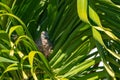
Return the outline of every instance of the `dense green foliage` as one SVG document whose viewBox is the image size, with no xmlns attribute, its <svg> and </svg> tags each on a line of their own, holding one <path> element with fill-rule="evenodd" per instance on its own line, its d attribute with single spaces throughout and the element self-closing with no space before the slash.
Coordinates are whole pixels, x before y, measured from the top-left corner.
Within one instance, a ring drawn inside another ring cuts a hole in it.
<svg viewBox="0 0 120 80">
<path fill-rule="evenodd" d="M 120 8 L 119 4 L 120 4 L 119 0 L 0 0 L 0 80 L 58 80 L 95 80 L 99 79 L 116 80 L 120 80 L 120 48 L 119 50 L 120 44 L 120 15 Z M 48 31 L 49 38 L 53 45 L 53 49 L 51 53 L 47 59 L 42 51 L 41 53 L 39 50 L 38 44 L 34 43 L 40 38 L 41 31 Z M 99 65 L 102 61 L 103 65 Z"/>
</svg>

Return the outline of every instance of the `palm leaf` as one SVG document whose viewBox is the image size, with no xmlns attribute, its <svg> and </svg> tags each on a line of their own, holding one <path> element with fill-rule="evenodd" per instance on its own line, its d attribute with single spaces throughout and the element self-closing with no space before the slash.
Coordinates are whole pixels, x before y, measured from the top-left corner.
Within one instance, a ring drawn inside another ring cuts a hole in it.
<svg viewBox="0 0 120 80">
<path fill-rule="evenodd" d="M 0 11 L 0 57 L 7 62 L 4 65 L 4 61 L 0 61 L 1 67 L 0 65 L 1 71 L 1 79 L 5 79 L 5 77 L 8 79 L 12 78 L 13 80 L 16 79 L 20 80 L 23 79 L 33 79 L 37 80 L 52 79 L 57 80 L 55 79 L 66 80 L 78 80 L 87 79 L 91 80 L 96 79 L 119 79 L 119 69 L 120 65 L 119 61 L 120 57 L 119 52 L 120 52 L 119 45 L 119 19 L 120 21 L 119 14 L 119 1 L 113 0 L 89 0 L 91 1 L 85 0 L 65 0 L 67 1 L 61 0 L 9 0 L 8 2 L 5 0 L 1 0 L 0 5 L 1 6 Z M 51 53 L 47 59 L 43 54 L 45 53 L 39 51 L 39 44 L 34 44 L 38 40 L 40 43 L 40 33 L 44 31 L 48 32 L 49 39 L 53 45 L 53 49 Z M 102 61 L 103 65 L 99 65 Z M 39 54 L 36 57 L 35 54 Z M 13 64 L 9 63 L 12 62 Z"/>
</svg>

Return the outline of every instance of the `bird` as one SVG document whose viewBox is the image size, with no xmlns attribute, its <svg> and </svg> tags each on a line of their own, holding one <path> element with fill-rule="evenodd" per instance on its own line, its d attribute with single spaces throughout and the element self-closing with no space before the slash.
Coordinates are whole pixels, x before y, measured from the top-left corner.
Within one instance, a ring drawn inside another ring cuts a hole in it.
<svg viewBox="0 0 120 80">
<path fill-rule="evenodd" d="M 42 52 L 45 56 L 47 59 L 52 51 L 52 47 L 53 48 L 52 44 L 49 38 L 48 32 L 46 31 L 42 31 L 39 38 L 36 42 L 36 43 L 38 47 L 40 52 Z"/>
</svg>

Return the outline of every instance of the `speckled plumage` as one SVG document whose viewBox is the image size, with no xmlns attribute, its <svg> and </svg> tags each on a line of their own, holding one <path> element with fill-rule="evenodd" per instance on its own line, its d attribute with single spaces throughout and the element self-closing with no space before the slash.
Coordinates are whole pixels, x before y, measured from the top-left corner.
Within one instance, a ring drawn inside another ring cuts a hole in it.
<svg viewBox="0 0 120 80">
<path fill-rule="evenodd" d="M 42 53 L 44 53 L 45 56 L 48 57 L 52 50 L 52 45 L 49 39 L 48 33 L 46 31 L 42 31 L 40 35 L 40 37 L 36 42 L 37 45 L 39 49 Z"/>
</svg>

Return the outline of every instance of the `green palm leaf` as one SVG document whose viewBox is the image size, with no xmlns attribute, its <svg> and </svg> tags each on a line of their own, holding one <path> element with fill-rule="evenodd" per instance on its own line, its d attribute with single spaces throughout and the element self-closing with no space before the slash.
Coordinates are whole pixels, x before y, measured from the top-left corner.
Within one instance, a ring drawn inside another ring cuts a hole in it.
<svg viewBox="0 0 120 80">
<path fill-rule="evenodd" d="M 120 12 L 119 4 L 119 0 L 61 0 L 5 0 L 0 0 L 0 58 L 0 78 L 2 79 L 23 80 L 21 79 L 50 80 L 87 80 L 106 79 L 115 80 L 120 79 L 119 75 L 120 61 L 120 51 L 119 47 L 120 43 L 119 23 L 120 19 L 119 10 Z M 44 48 L 50 43 L 44 45 L 41 43 L 45 43 L 47 41 L 52 43 L 52 50 L 49 52 L 48 48 Z M 41 31 L 45 31 L 49 34 L 44 36 L 46 40 L 41 40 Z M 48 57 L 44 56 L 45 52 L 43 51 L 47 51 L 50 53 Z M 103 65 L 99 64 L 103 63 Z"/>
</svg>

